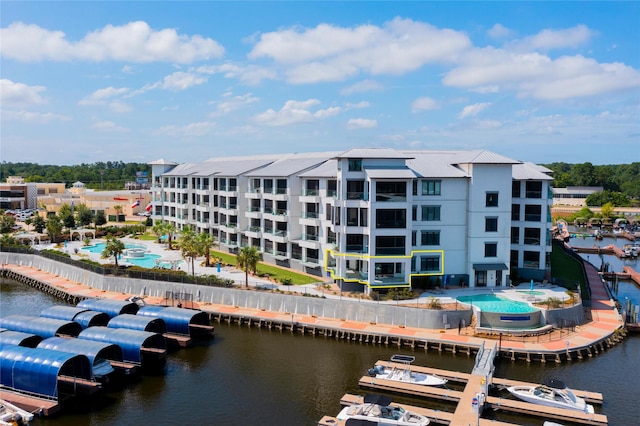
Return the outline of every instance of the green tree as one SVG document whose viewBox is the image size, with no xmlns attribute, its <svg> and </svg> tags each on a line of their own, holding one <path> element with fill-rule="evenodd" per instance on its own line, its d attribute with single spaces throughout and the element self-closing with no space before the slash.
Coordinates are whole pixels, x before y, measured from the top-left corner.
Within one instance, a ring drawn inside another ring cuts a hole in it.
<svg viewBox="0 0 640 426">
<path fill-rule="evenodd" d="M 123 242 L 119 239 L 110 235 L 106 237 L 106 244 L 104 249 L 101 254 L 101 257 L 104 258 L 114 257 L 116 267 L 118 267 L 118 257 L 125 251 L 125 246 Z"/>
<path fill-rule="evenodd" d="M 199 254 L 205 257 L 205 264 L 208 268 L 210 265 L 210 260 L 211 254 L 210 249 L 214 243 L 214 237 L 210 233 L 206 232 L 201 232 L 203 233 L 198 234 L 197 239 Z"/>
<path fill-rule="evenodd" d="M 96 213 L 94 221 L 96 227 L 103 225 L 107 223 L 107 220 L 105 216 L 104 211 L 100 210 Z"/>
<path fill-rule="evenodd" d="M 46 226 L 46 222 L 44 218 L 43 217 L 39 215 L 35 215 L 32 219 L 32 224 L 36 233 L 43 233 L 44 230 Z"/>
<path fill-rule="evenodd" d="M 154 235 L 156 235 L 159 244 L 161 242 L 161 238 L 165 233 L 166 225 L 165 227 L 166 222 L 162 221 L 158 221 L 152 226 L 151 230 Z"/>
<path fill-rule="evenodd" d="M 191 264 L 192 273 L 195 277 L 195 259 L 200 253 L 196 234 L 192 227 L 187 225 L 188 226 L 184 226 L 180 232 L 180 238 L 179 243 L 182 257 L 185 259 L 189 259 Z"/>
<path fill-rule="evenodd" d="M 5 246 L 15 246 L 19 245 L 18 241 L 10 234 L 8 233 L 3 233 L 0 237 L 0 247 Z"/>
<path fill-rule="evenodd" d="M 85 227 L 91 224 L 94 220 L 94 215 L 92 211 L 84 204 L 79 204 L 76 208 L 76 215 L 77 221 L 80 226 Z"/>
<path fill-rule="evenodd" d="M 119 222 L 120 216 L 123 209 L 124 208 L 120 205 L 118 205 L 113 206 L 113 207 L 116 212 L 116 222 Z"/>
<path fill-rule="evenodd" d="M 63 228 L 63 224 L 61 219 L 56 215 L 52 215 L 47 218 L 46 226 L 47 232 L 52 242 L 55 243 L 59 242 L 59 238 L 62 232 Z"/>
<path fill-rule="evenodd" d="M 16 223 L 16 222 L 15 218 L 11 215 L 6 214 L 3 212 L 0 216 L 0 233 L 7 233 L 11 232 L 13 227 Z"/>
<path fill-rule="evenodd" d="M 242 268 L 245 272 L 245 284 L 248 288 L 248 279 L 249 271 L 256 272 L 257 265 L 261 258 L 260 253 L 256 247 L 250 246 L 244 246 L 237 255 L 236 258 L 237 265 Z"/>
<path fill-rule="evenodd" d="M 601 216 L 604 218 L 612 218 L 614 215 L 614 207 L 613 203 L 608 202 L 601 207 Z"/>
</svg>

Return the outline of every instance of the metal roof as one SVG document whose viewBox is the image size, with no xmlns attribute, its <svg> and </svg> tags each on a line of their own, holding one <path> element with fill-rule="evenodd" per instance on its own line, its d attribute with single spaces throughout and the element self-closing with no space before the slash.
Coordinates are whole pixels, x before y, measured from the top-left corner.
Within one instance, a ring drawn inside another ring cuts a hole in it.
<svg viewBox="0 0 640 426">
<path fill-rule="evenodd" d="M 177 165 L 178 163 L 160 158 L 162 159 L 155 160 L 151 162 L 150 162 L 146 164 L 153 165 Z"/>
<path fill-rule="evenodd" d="M 0 318 L 0 327 L 15 331 L 35 334 L 44 338 L 53 337 L 58 335 L 77 336 L 83 328 L 75 322 L 56 319 L 21 315 L 11 315 L 6 317 Z"/>
<path fill-rule="evenodd" d="M 370 158 L 377 159 L 408 159 L 413 158 L 412 155 L 403 152 L 388 148 L 352 148 L 337 155 L 333 158 Z"/>
<path fill-rule="evenodd" d="M 121 329 L 102 327 L 89 327 L 81 332 L 77 338 L 116 344 L 121 347 L 123 352 L 123 361 L 132 362 L 141 365 L 143 360 L 142 353 L 142 348 L 152 348 L 166 350 L 166 340 L 161 334 L 144 331 L 127 329 L 119 328 Z"/>
<path fill-rule="evenodd" d="M 23 332 L 4 329 L 0 329 L 0 344 L 11 344 L 20 346 L 31 347 L 36 347 L 43 339 L 39 336 L 31 333 L 27 333 Z"/>
<path fill-rule="evenodd" d="M 471 151 L 459 151 L 452 159 L 455 164 L 467 163 L 476 164 L 517 164 L 521 163 L 520 161 L 511 159 L 507 157 L 485 150 L 475 150 Z"/>
<path fill-rule="evenodd" d="M 108 328 L 121 328 L 146 331 L 163 334 L 167 332 L 165 322 L 160 318 L 146 317 L 137 315 L 127 314 L 123 314 L 112 318 L 107 325 Z"/>
<path fill-rule="evenodd" d="M 273 162 L 267 166 L 257 170 L 247 173 L 246 176 L 253 177 L 281 177 L 290 176 L 318 166 L 329 160 L 334 153 L 310 153 L 308 154 L 292 154 L 286 155 L 278 160 Z"/>
<path fill-rule="evenodd" d="M 420 152 L 413 152 L 414 158 L 407 161 L 407 165 L 415 172 L 418 177 L 425 178 L 465 178 L 469 175 L 450 161 L 457 153 L 453 151 L 422 151 Z"/>
<path fill-rule="evenodd" d="M 543 180 L 552 181 L 555 179 L 546 173 L 551 173 L 552 171 L 543 166 L 539 166 L 532 163 L 522 163 L 520 164 L 514 164 L 512 168 L 512 175 L 513 179 L 518 180 L 536 180 L 538 181 Z"/>
<path fill-rule="evenodd" d="M 137 315 L 164 319 L 168 333 L 190 335 L 191 333 L 189 324 L 199 325 L 205 325 L 210 326 L 211 324 L 207 313 L 200 311 L 172 307 L 152 306 L 147 305 L 140 308 Z"/>
<path fill-rule="evenodd" d="M 297 176 L 304 178 L 337 178 L 337 159 L 330 159 L 316 167 L 301 173 Z"/>
<path fill-rule="evenodd" d="M 508 270 L 507 264 L 503 263 L 476 263 L 478 264 L 473 264 L 473 269 L 477 271 L 502 270 Z"/>
<path fill-rule="evenodd" d="M 105 313 L 111 318 L 121 314 L 129 313 L 130 314 L 134 314 L 138 311 L 139 307 L 136 303 L 127 301 L 108 299 L 86 299 L 80 302 L 75 306 Z"/>
<path fill-rule="evenodd" d="M 106 313 L 72 306 L 68 306 L 56 305 L 57 306 L 52 306 L 41 311 L 40 317 L 48 318 L 52 318 L 76 322 L 84 328 L 91 326 L 106 326 L 110 318 Z"/>
<path fill-rule="evenodd" d="M 59 394 L 58 389 L 58 376 L 66 376 L 89 380 L 91 379 L 91 367 L 89 359 L 84 355 L 39 348 L 30 348 L 14 345 L 0 344 L 0 383 L 3 387 L 20 392 L 27 392 L 31 394 L 58 398 Z"/>
<path fill-rule="evenodd" d="M 371 178 L 376 179 L 412 179 L 416 177 L 415 172 L 408 168 L 376 168 L 366 167 L 365 170 L 366 174 Z"/>
<path fill-rule="evenodd" d="M 93 375 L 102 376 L 110 374 L 114 371 L 110 364 L 105 365 L 106 360 L 122 362 L 123 358 L 120 346 L 113 344 L 84 339 L 52 337 L 44 340 L 38 345 L 38 348 L 48 349 L 77 354 L 81 354 L 87 356 L 92 366 Z"/>
</svg>

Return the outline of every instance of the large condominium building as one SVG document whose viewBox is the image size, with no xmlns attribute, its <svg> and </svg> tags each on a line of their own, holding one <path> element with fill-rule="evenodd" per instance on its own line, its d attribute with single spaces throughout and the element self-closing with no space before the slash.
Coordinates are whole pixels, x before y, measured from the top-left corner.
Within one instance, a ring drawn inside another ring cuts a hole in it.
<svg viewBox="0 0 640 426">
<path fill-rule="evenodd" d="M 299 270 L 338 282 L 343 290 L 365 291 L 412 286 L 430 281 L 430 285 L 506 286 L 516 268 L 520 279 L 542 279 L 549 271 L 551 182 L 550 170 L 533 164 L 522 163 L 488 151 L 400 151 L 389 149 L 352 149 L 345 152 L 331 152 L 222 158 L 214 158 L 196 163 L 178 164 L 161 160 L 152 162 L 153 219 L 172 222 L 178 230 L 187 225 L 214 236 L 223 250 L 234 253 L 244 246 L 255 246 L 263 253 L 264 261 Z"/>
</svg>

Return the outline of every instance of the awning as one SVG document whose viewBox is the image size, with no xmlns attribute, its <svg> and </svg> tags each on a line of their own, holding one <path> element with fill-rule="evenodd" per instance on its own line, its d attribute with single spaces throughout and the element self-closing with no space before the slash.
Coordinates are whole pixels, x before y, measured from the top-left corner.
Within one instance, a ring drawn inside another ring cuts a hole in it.
<svg viewBox="0 0 640 426">
<path fill-rule="evenodd" d="M 473 269 L 477 271 L 501 270 L 506 270 L 509 268 L 503 263 L 485 263 L 481 264 L 473 264 Z"/>
</svg>

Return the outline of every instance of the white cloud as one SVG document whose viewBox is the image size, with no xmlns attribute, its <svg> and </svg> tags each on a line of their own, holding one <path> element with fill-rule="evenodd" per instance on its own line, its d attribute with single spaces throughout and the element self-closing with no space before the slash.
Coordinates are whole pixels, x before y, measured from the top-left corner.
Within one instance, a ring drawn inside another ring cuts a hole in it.
<svg viewBox="0 0 640 426">
<path fill-rule="evenodd" d="M 159 133 L 175 137 L 193 137 L 202 136 L 208 133 L 211 128 L 215 126 L 215 122 L 197 122 L 182 126 L 177 126 L 173 125 L 169 126 L 164 126 L 159 129 Z"/>
<path fill-rule="evenodd" d="M 304 101 L 297 101 L 291 100 L 287 101 L 283 107 L 278 111 L 270 109 L 253 117 L 255 123 L 270 126 L 283 126 L 295 124 L 313 122 L 316 118 L 310 110 L 313 106 L 317 105 L 321 102 L 316 99 L 311 99 Z"/>
<path fill-rule="evenodd" d="M 133 109 L 131 106 L 125 103 L 117 101 L 116 101 L 109 103 L 109 107 L 113 112 L 120 113 L 124 113 L 132 111 Z"/>
<path fill-rule="evenodd" d="M 30 62 L 47 60 L 56 61 L 87 60 L 100 62 L 112 60 L 142 63 L 161 61 L 166 62 L 188 63 L 223 56 L 224 48 L 214 40 L 197 35 L 191 36 L 178 34 L 175 29 L 153 30 L 145 21 L 136 21 L 120 26 L 109 25 L 87 34 L 84 38 L 76 42 L 68 40 L 64 32 L 45 29 L 38 26 L 16 22 L 0 30 L 0 39 L 2 39 L 2 56 L 19 61 Z"/>
<path fill-rule="evenodd" d="M 426 110 L 433 110 L 439 107 L 437 102 L 433 99 L 429 97 L 422 97 L 413 101 L 411 105 L 411 110 L 415 113 Z"/>
<path fill-rule="evenodd" d="M 209 65 L 196 68 L 195 71 L 204 74 L 221 74 L 226 78 L 235 78 L 244 84 L 249 85 L 258 85 L 264 80 L 273 80 L 277 78 L 277 74 L 274 70 L 254 65 L 242 66 L 228 62 L 221 65 Z"/>
<path fill-rule="evenodd" d="M 556 30 L 550 29 L 546 29 L 533 36 L 527 37 L 509 44 L 510 49 L 525 51 L 535 50 L 546 51 L 553 49 L 570 48 L 575 48 L 586 43 L 592 38 L 594 34 L 589 28 L 584 25 L 578 25 L 571 28 Z"/>
<path fill-rule="evenodd" d="M 578 55 L 574 56 L 564 56 L 554 59 L 539 53 L 516 53 L 490 47 L 469 52 L 457 67 L 446 73 L 442 83 L 448 86 L 460 87 L 476 90 L 485 87 L 498 86 L 502 89 L 515 90 L 520 97 L 530 97 L 539 99 L 558 100 L 600 95 L 640 87 L 640 72 L 632 67 L 619 63 L 599 63 L 595 60 Z"/>
<path fill-rule="evenodd" d="M 26 107 L 44 104 L 45 100 L 39 94 L 47 89 L 42 86 L 31 86 L 21 83 L 14 82 L 8 79 L 0 79 L 0 103 L 5 107 Z"/>
<path fill-rule="evenodd" d="M 491 105 L 491 103 L 475 103 L 477 104 L 468 105 L 464 107 L 462 111 L 458 114 L 458 118 L 461 119 L 468 117 L 473 117 L 477 115 L 482 111 Z"/>
<path fill-rule="evenodd" d="M 109 132 L 120 132 L 124 133 L 130 131 L 127 128 L 116 125 L 114 122 L 110 121 L 100 121 L 102 122 L 97 122 L 92 125 L 92 128 L 98 130 L 98 131 Z"/>
<path fill-rule="evenodd" d="M 37 124 L 46 124 L 55 121 L 71 121 L 70 117 L 64 115 L 52 113 L 46 113 L 26 111 L 23 110 L 19 111 L 2 110 L 1 113 L 2 119 L 8 121 L 13 121 Z"/>
<path fill-rule="evenodd" d="M 509 29 L 498 23 L 496 23 L 492 28 L 487 31 L 487 34 L 492 38 L 497 39 L 501 39 L 512 36 L 513 35 L 513 31 Z"/>
<path fill-rule="evenodd" d="M 177 91 L 185 90 L 189 88 L 194 86 L 203 84 L 207 82 L 207 78 L 193 73 L 179 71 L 165 77 L 161 87 L 166 90 Z"/>
<path fill-rule="evenodd" d="M 366 101 L 360 101 L 362 102 L 354 103 L 349 103 L 349 102 L 345 104 L 345 108 L 348 109 L 357 109 L 366 108 L 370 107 L 370 103 Z"/>
<path fill-rule="evenodd" d="M 347 127 L 349 130 L 353 130 L 365 128 L 374 128 L 378 126 L 377 120 L 361 118 L 356 118 L 354 119 L 349 119 L 347 123 Z"/>
<path fill-rule="evenodd" d="M 340 93 L 343 95 L 348 95 L 356 93 L 360 93 L 374 91 L 381 91 L 383 88 L 383 86 L 377 82 L 373 80 L 363 80 L 348 87 L 343 89 Z"/>
<path fill-rule="evenodd" d="M 79 105 L 87 106 L 90 105 L 100 105 L 105 103 L 105 100 L 128 93 L 130 89 L 125 87 L 121 88 L 107 87 L 108 88 L 99 89 L 95 91 L 91 94 L 80 101 L 79 100 Z"/>
<path fill-rule="evenodd" d="M 316 111 L 313 115 L 317 118 L 322 119 L 336 115 L 343 111 L 341 107 L 331 107 L 329 108 L 324 110 L 320 110 Z"/>
<path fill-rule="evenodd" d="M 259 101 L 259 98 L 256 97 L 249 93 L 243 95 L 233 96 L 229 93 L 224 95 L 225 100 L 218 102 L 211 102 L 216 104 L 216 111 L 210 115 L 217 116 L 224 115 L 228 113 L 241 108 L 245 106 Z"/>
<path fill-rule="evenodd" d="M 327 24 L 321 24 L 314 28 L 291 28 L 262 34 L 248 57 L 254 59 L 266 57 L 287 68 L 285 72 L 290 83 L 299 84 L 327 81 L 339 81 L 363 73 L 374 75 L 382 75 L 389 74 L 398 75 L 413 71 L 429 63 L 439 63 L 452 61 L 463 51 L 470 47 L 470 41 L 464 33 L 446 29 L 439 29 L 428 24 L 407 19 L 396 18 L 380 27 L 373 25 L 362 25 L 349 28 L 339 27 Z"/>
</svg>

